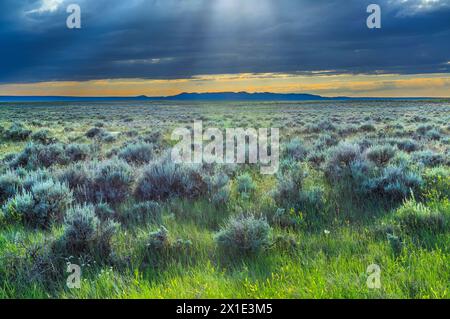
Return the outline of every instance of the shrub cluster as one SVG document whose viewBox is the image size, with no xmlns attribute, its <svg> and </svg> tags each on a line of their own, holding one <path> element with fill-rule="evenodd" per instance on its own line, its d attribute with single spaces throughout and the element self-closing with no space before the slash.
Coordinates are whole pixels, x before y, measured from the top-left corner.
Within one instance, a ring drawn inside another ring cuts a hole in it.
<svg viewBox="0 0 450 319">
<path fill-rule="evenodd" d="M 52 137 L 50 131 L 46 129 L 42 130 L 40 130 L 36 132 L 34 132 L 31 136 L 31 138 L 34 142 L 46 145 L 48 145 L 56 142 L 56 138 Z"/>
<path fill-rule="evenodd" d="M 21 221 L 27 226 L 45 228 L 49 228 L 53 223 L 62 221 L 66 210 L 73 201 L 72 193 L 66 185 L 50 180 L 36 182 L 29 191 L 25 190 L 11 198 L 6 202 L 3 208 L 6 219 L 10 220 Z"/>
<path fill-rule="evenodd" d="M 445 164 L 446 160 L 445 156 L 442 154 L 434 152 L 430 150 L 423 150 L 425 151 L 416 152 L 412 154 L 412 160 L 416 162 L 421 164 L 426 167 L 436 167 Z"/>
<path fill-rule="evenodd" d="M 405 139 L 397 141 L 396 142 L 397 148 L 401 150 L 409 153 L 414 152 L 420 149 L 420 147 L 419 143 L 412 139 Z"/>
<path fill-rule="evenodd" d="M 0 176 L 0 205 L 5 201 L 12 197 L 19 191 L 22 186 L 22 182 L 19 176 L 13 171 L 8 171 L 4 174 Z"/>
<path fill-rule="evenodd" d="M 427 124 L 422 124 L 417 127 L 416 132 L 418 135 L 423 136 L 427 134 L 427 132 L 428 132 L 434 129 L 435 128 L 431 125 Z"/>
<path fill-rule="evenodd" d="M 302 191 L 304 180 L 307 175 L 303 169 L 299 165 L 295 165 L 295 166 L 286 172 L 278 174 L 277 178 L 278 182 L 276 188 L 272 191 L 272 196 L 278 205 L 284 207 L 295 207 L 299 199 L 300 193 Z"/>
<path fill-rule="evenodd" d="M 108 132 L 104 132 L 100 137 L 101 141 L 107 143 L 112 143 L 116 141 L 117 140 L 117 136 L 112 133 Z"/>
<path fill-rule="evenodd" d="M 96 217 L 94 206 L 76 206 L 68 211 L 67 215 L 64 222 L 64 233 L 60 241 L 60 247 L 66 252 L 72 255 L 78 256 L 87 254 L 95 257 L 104 258 L 109 256 L 111 252 L 111 244 L 113 236 L 121 225 L 111 220 L 101 221 Z"/>
<path fill-rule="evenodd" d="M 148 249 L 154 252 L 155 251 L 159 251 L 170 248 L 169 232 L 164 226 L 160 226 L 162 227 L 156 231 L 150 233 L 149 236 L 147 244 Z"/>
<path fill-rule="evenodd" d="M 19 177 L 22 184 L 22 189 L 26 191 L 30 191 L 33 186 L 39 183 L 45 182 L 45 181 L 49 180 L 53 180 L 53 176 L 51 172 L 45 169 L 41 169 L 34 171 L 29 172 L 23 169 L 19 169 L 15 171 L 16 173 Z"/>
<path fill-rule="evenodd" d="M 252 194 L 256 189 L 256 185 L 252 177 L 249 173 L 244 173 L 236 178 L 237 186 L 237 191 L 242 195 L 248 196 Z"/>
<path fill-rule="evenodd" d="M 92 166 L 88 164 L 84 163 L 79 163 L 70 166 L 62 170 L 57 173 L 58 179 L 62 182 L 68 185 L 73 192 L 75 197 L 76 201 L 80 203 L 85 202 L 96 202 L 96 194 L 94 188 L 93 181 L 93 177 Z"/>
<path fill-rule="evenodd" d="M 102 221 L 113 220 L 117 217 L 116 214 L 116 212 L 112 209 L 108 203 L 102 202 L 94 206 L 95 213 L 98 218 Z"/>
<path fill-rule="evenodd" d="M 144 201 L 164 201 L 176 197 L 191 199 L 197 198 L 207 193 L 208 188 L 203 175 L 199 167 L 195 166 L 180 166 L 166 161 L 149 164 L 138 179 L 134 193 L 137 200 Z"/>
<path fill-rule="evenodd" d="M 133 175 L 132 170 L 128 164 L 119 160 L 111 160 L 109 161 L 100 162 L 95 168 L 93 172 L 93 186 L 97 201 L 105 201 L 114 204 L 122 202 L 129 196 L 133 180 Z"/>
<path fill-rule="evenodd" d="M 106 132 L 101 128 L 97 127 L 92 127 L 85 133 L 86 137 L 91 138 L 91 139 L 100 136 Z"/>
<path fill-rule="evenodd" d="M 162 133 L 158 131 L 154 132 L 152 132 L 145 135 L 142 138 L 144 142 L 149 144 L 153 144 L 157 145 L 161 143 L 162 135 Z"/>
<path fill-rule="evenodd" d="M 405 202 L 403 206 L 398 209 L 395 214 L 395 219 L 404 232 L 411 234 L 415 234 L 423 232 L 438 233 L 450 230 L 449 229 L 449 218 L 450 216 L 447 212 L 447 216 L 441 212 L 432 210 L 421 203 L 416 202 L 415 198 Z"/>
<path fill-rule="evenodd" d="M 306 132 L 311 133 L 319 133 L 327 131 L 334 131 L 336 130 L 336 126 L 329 120 L 323 120 L 316 124 L 308 124 L 307 129 L 306 127 Z"/>
<path fill-rule="evenodd" d="M 295 161 L 302 161 L 305 159 L 308 152 L 307 148 L 305 147 L 303 142 L 300 139 L 296 138 L 285 144 L 283 150 L 283 154 L 285 158 L 294 160 Z"/>
<path fill-rule="evenodd" d="M 433 141 L 438 141 L 442 139 L 442 137 L 441 132 L 437 129 L 432 129 L 426 133 L 426 138 Z"/>
<path fill-rule="evenodd" d="M 376 130 L 376 128 L 374 124 L 369 122 L 367 123 L 365 123 L 361 125 L 359 129 L 364 132 L 375 132 Z"/>
<path fill-rule="evenodd" d="M 8 129 L 3 133 L 5 138 L 10 140 L 17 141 L 23 141 L 29 138 L 32 133 L 32 131 L 26 128 L 25 127 L 22 123 L 13 123 L 9 129 Z"/>
<path fill-rule="evenodd" d="M 139 143 L 133 144 L 128 145 L 119 152 L 118 157 L 126 161 L 131 164 L 138 164 L 140 165 L 149 163 L 153 158 L 153 145 L 145 143 Z"/>
<path fill-rule="evenodd" d="M 378 166 L 383 167 L 387 165 L 391 159 L 395 156 L 396 152 L 396 149 L 390 145 L 388 144 L 384 144 L 386 145 L 379 145 L 373 146 L 368 149 L 365 154 L 367 158 Z"/>
<path fill-rule="evenodd" d="M 252 215 L 247 216 L 241 215 L 242 216 L 232 217 L 215 236 L 215 240 L 220 248 L 233 253 L 253 254 L 257 253 L 266 248 L 270 245 L 271 228 L 265 219 L 256 217 Z"/>
<path fill-rule="evenodd" d="M 385 168 L 381 176 L 373 178 L 368 181 L 367 186 L 370 192 L 378 197 L 387 199 L 396 202 L 400 202 L 412 193 L 417 194 L 421 188 L 423 181 L 420 175 L 404 167 L 388 166 L 390 167 Z"/>
<path fill-rule="evenodd" d="M 66 146 L 60 143 L 56 143 L 48 145 L 29 143 L 24 149 L 24 150 L 15 156 L 9 163 L 11 168 L 16 168 L 21 167 L 32 170 L 42 168 L 47 168 L 54 165 L 65 165 L 71 162 L 81 161 L 87 159 L 89 152 L 89 147 L 85 145 L 73 144 Z"/>
<path fill-rule="evenodd" d="M 85 161 L 89 156 L 91 152 L 91 150 L 89 146 L 85 144 L 79 144 L 71 143 L 65 147 L 65 153 L 68 158 L 69 158 L 70 162 L 74 162 Z"/>
<path fill-rule="evenodd" d="M 338 140 L 337 136 L 333 135 L 325 134 L 319 137 L 314 144 L 314 148 L 317 150 L 322 151 L 327 149 L 333 146 L 335 146 L 339 143 Z"/>
<path fill-rule="evenodd" d="M 324 170 L 326 179 L 332 184 L 339 184 L 348 183 L 351 188 L 354 184 L 360 182 L 362 177 L 367 176 L 370 169 L 370 164 L 363 158 L 360 146 L 359 145 L 342 142 L 339 145 L 329 150 Z"/>
<path fill-rule="evenodd" d="M 407 198 L 409 194 L 418 192 L 422 184 L 422 180 L 419 174 L 407 165 L 409 161 L 401 161 L 390 146 L 385 145 L 372 147 L 367 150 L 365 154 L 361 152 L 360 147 L 353 144 L 341 143 L 330 151 L 325 167 L 325 175 L 326 179 L 335 190 L 349 192 L 362 198 L 367 195 L 371 195 L 376 198 L 397 202 Z M 391 163 L 398 160 L 397 164 Z"/>
<path fill-rule="evenodd" d="M 321 165 L 325 162 L 326 158 L 326 152 L 324 151 L 317 151 L 317 150 L 309 153 L 307 160 L 313 167 L 317 168 L 317 169 L 321 167 Z"/>
<path fill-rule="evenodd" d="M 230 197 L 231 192 L 230 183 L 229 184 L 230 179 L 227 175 L 223 173 L 219 173 L 211 176 L 206 174 L 205 179 L 208 186 L 208 196 L 211 202 L 217 207 L 222 207 L 227 205 Z"/>
<path fill-rule="evenodd" d="M 91 139 L 95 139 L 100 140 L 104 142 L 109 143 L 113 142 L 117 139 L 116 136 L 102 128 L 98 127 L 91 127 L 85 134 L 85 136 Z"/>
<path fill-rule="evenodd" d="M 60 144 L 52 144 L 47 146 L 39 144 L 29 143 L 25 148 L 11 163 L 11 167 L 15 168 L 19 167 L 23 167 L 29 169 L 47 168 L 51 166 L 56 164 L 63 165 L 68 163 L 68 159 L 66 155 L 64 150 L 64 146 Z"/>
<path fill-rule="evenodd" d="M 122 202 L 127 199 L 131 192 L 134 176 L 131 168 L 127 163 L 117 159 L 107 160 L 108 161 L 87 163 L 73 165 L 60 172 L 59 176 L 60 180 L 68 184 L 70 188 L 74 191 L 76 197 L 79 202 L 88 202 L 95 203 L 106 202 L 112 204 L 117 204 Z"/>
</svg>

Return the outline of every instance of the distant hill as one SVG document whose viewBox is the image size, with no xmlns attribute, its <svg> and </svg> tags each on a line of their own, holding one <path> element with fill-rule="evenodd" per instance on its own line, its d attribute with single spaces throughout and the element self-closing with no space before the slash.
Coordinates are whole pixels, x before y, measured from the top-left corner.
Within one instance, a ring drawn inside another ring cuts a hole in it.
<svg viewBox="0 0 450 319">
<path fill-rule="evenodd" d="M 259 93 L 237 92 L 222 92 L 218 93 L 182 93 L 174 96 L 156 97 L 141 96 L 131 97 L 81 97 L 59 96 L 0 96 L 0 102 L 77 102 L 128 101 L 318 101 L 341 100 L 413 100 L 430 99 L 428 98 L 353 98 L 341 96 L 339 97 L 323 97 L 318 95 L 293 93 L 289 94 L 271 93 L 267 92 Z"/>
<path fill-rule="evenodd" d="M 177 95 L 163 98 L 167 100 L 192 101 L 303 101 L 307 100 L 310 101 L 319 100 L 342 99 L 349 99 L 345 97 L 328 98 L 317 95 L 307 94 L 284 94 L 264 92 L 265 93 L 254 93 L 240 92 L 236 93 L 232 92 L 224 92 L 220 93 L 184 93 Z"/>
</svg>

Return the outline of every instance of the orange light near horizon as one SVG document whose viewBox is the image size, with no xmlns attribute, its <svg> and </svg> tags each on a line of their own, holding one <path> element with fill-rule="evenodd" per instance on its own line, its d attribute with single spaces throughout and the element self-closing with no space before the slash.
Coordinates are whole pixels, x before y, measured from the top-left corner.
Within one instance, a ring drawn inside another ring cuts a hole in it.
<svg viewBox="0 0 450 319">
<path fill-rule="evenodd" d="M 338 96 L 342 95 L 360 97 L 449 97 L 450 87 L 450 74 L 407 75 L 386 74 L 382 75 L 354 75 L 342 74 L 307 76 L 287 74 L 247 74 L 240 74 L 204 75 L 191 78 L 167 80 L 125 79 L 110 79 L 81 82 L 53 82 L 0 84 L 0 95 L 31 96 L 43 96 L 47 95 L 62 96 L 137 96 L 141 95 L 154 96 L 161 96 L 174 95 L 184 92 L 195 92 L 199 93 L 232 91 L 233 92 L 246 91 L 250 93 L 259 92 L 290 93 L 307 93 L 325 96 Z"/>
</svg>

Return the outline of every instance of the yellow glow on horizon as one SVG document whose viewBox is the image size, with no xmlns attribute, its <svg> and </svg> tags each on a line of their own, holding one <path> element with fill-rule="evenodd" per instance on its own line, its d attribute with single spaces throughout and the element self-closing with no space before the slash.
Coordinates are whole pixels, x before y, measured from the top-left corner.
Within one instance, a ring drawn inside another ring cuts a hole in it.
<svg viewBox="0 0 450 319">
<path fill-rule="evenodd" d="M 72 81 L 0 84 L 0 95 L 47 96 L 134 96 L 142 95 L 153 96 L 163 96 L 174 95 L 184 92 L 234 92 L 245 91 L 249 92 L 306 93 L 328 96 L 338 96 L 342 95 L 358 97 L 368 96 L 373 97 L 450 97 L 450 74 L 398 75 L 394 74 L 374 75 L 329 74 L 325 71 L 314 75 L 302 75 L 275 73 L 249 74 L 251 73 L 233 74 L 203 75 L 182 79 L 170 79 L 166 80 L 156 79 L 105 79 L 80 82 Z"/>
</svg>

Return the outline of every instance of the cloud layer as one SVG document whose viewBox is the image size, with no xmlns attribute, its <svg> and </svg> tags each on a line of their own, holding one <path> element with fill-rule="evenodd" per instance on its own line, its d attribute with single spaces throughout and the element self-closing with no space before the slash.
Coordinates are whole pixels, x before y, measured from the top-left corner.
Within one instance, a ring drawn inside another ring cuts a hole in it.
<svg viewBox="0 0 450 319">
<path fill-rule="evenodd" d="M 0 53 L 0 83 L 10 83 L 52 81 L 80 81 L 104 79 L 167 79 L 188 78 L 198 75 L 252 73 L 276 73 L 300 75 L 321 73 L 332 74 L 407 74 L 450 73 L 450 0 L 378 0 L 382 8 L 382 30 L 369 30 L 366 26 L 366 7 L 374 0 L 176 0 L 2 0 L 0 4 L 0 42 L 2 46 Z M 82 30 L 70 30 L 66 28 L 66 8 L 69 3 L 78 3 L 82 10 Z"/>
</svg>

